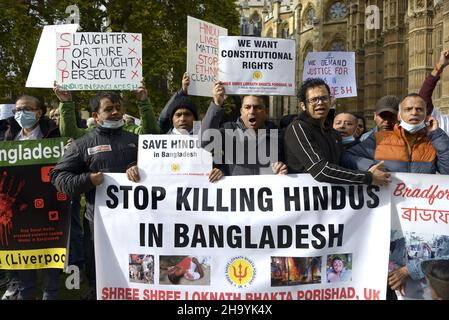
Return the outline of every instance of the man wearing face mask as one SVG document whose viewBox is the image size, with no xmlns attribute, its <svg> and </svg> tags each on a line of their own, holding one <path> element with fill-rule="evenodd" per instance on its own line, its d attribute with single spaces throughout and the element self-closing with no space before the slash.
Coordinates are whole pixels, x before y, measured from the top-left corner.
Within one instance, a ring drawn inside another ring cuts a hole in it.
<svg viewBox="0 0 449 320">
<path fill-rule="evenodd" d="M 88 221 L 92 236 L 90 240 L 90 253 L 86 259 L 87 268 L 94 271 L 93 240 L 94 204 L 96 187 L 102 183 L 104 179 L 103 173 L 108 172 L 124 173 L 137 162 L 137 156 L 138 136 L 123 129 L 124 125 L 123 117 L 125 110 L 119 95 L 109 92 L 99 92 L 91 101 L 91 110 L 98 127 L 89 133 L 74 141 L 59 162 L 50 173 L 51 181 L 58 190 L 71 196 L 75 196 L 84 193 L 86 198 L 86 206 L 85 217 Z M 90 282 L 93 291 L 94 281 Z"/>
<path fill-rule="evenodd" d="M 91 131 L 94 127 L 82 128 L 77 127 L 75 108 L 71 93 L 70 91 L 62 91 L 55 81 L 53 90 L 60 102 L 59 109 L 60 114 L 59 123 L 61 134 L 62 137 L 78 138 Z M 148 96 L 148 92 L 145 86 L 144 80 L 142 80 L 141 85 L 135 92 L 137 101 L 137 104 L 141 120 L 141 125 L 139 126 L 135 124 L 124 123 L 123 130 L 137 134 L 154 134 L 159 133 L 159 128 Z"/>
<path fill-rule="evenodd" d="M 437 120 L 430 116 L 426 121 L 426 103 L 418 94 L 413 93 L 405 96 L 400 103 L 398 117 L 399 123 L 395 125 L 392 131 L 384 131 L 378 132 L 359 144 L 347 150 L 343 155 L 342 163 L 349 168 L 362 170 L 366 170 L 380 161 L 384 161 L 384 167 L 391 172 L 404 172 L 433 174 L 437 172 L 444 174 L 449 174 L 449 137 L 439 126 Z"/>
<path fill-rule="evenodd" d="M 35 97 L 26 95 L 22 95 L 17 100 L 15 109 L 13 110 L 14 114 L 14 121 L 11 117 L 7 120 L 10 125 L 9 129 L 5 132 L 5 136 L 4 140 L 30 140 L 59 137 L 59 131 L 55 123 L 48 118 L 44 116 L 46 112 L 46 109 L 43 103 Z"/>
<path fill-rule="evenodd" d="M 342 145 L 345 150 L 359 143 L 359 140 L 355 138 L 356 130 L 357 132 L 358 120 L 354 114 L 346 112 L 340 112 L 334 119 L 333 124 L 333 128 L 340 133 L 342 140 Z"/>
</svg>

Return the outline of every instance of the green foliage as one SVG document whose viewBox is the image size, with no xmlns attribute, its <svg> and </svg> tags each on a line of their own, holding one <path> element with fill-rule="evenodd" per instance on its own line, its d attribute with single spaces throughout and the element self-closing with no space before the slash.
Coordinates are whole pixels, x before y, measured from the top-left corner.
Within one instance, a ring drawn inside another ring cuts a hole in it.
<svg viewBox="0 0 449 320">
<path fill-rule="evenodd" d="M 180 88 L 182 76 L 186 68 L 187 34 L 187 15 L 226 27 L 230 35 L 238 35 L 238 14 L 233 0 L 210 0 L 206 1 L 192 0 L 186 1 L 164 0 L 113 0 L 91 1 L 74 0 L 66 1 L 55 0 L 37 1 L 28 0 L 16 1 L 0 0 L 0 65 L 0 101 L 25 93 L 43 97 L 48 101 L 55 100 L 50 89 L 40 89 L 24 88 L 43 26 L 64 23 L 69 14 L 65 12 L 67 6 L 76 4 L 80 12 L 80 32 L 98 32 L 102 31 L 143 33 L 143 66 L 144 76 L 152 103 L 156 111 L 160 111 L 173 93 Z M 77 94 L 81 106 L 88 107 L 88 98 L 93 92 L 81 92 Z M 207 107 L 207 98 L 194 98 L 202 114 Z M 135 104 L 129 103 L 129 113 L 137 115 Z M 132 95 L 128 93 L 124 97 L 131 99 Z"/>
</svg>

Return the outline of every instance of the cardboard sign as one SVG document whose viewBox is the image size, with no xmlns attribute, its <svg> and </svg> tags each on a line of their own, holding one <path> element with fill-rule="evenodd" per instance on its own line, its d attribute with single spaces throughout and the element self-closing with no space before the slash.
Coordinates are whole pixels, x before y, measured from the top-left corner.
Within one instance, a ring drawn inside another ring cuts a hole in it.
<svg viewBox="0 0 449 320">
<path fill-rule="evenodd" d="M 190 76 L 190 84 L 188 90 L 188 95 L 204 96 L 211 97 L 214 82 L 218 80 L 218 52 L 219 36 L 227 36 L 227 29 L 218 26 L 189 16 L 187 18 L 188 27 L 187 30 L 187 71 Z"/>
<path fill-rule="evenodd" d="M 53 25 L 45 26 L 42 32 L 41 36 L 27 80 L 26 87 L 45 88 L 53 88 L 54 82 L 56 80 L 54 71 L 56 62 L 56 57 L 54 53 L 56 49 L 56 32 L 74 32 L 78 29 L 79 25 L 75 24 L 68 24 L 66 25 Z"/>
<path fill-rule="evenodd" d="M 220 73 L 219 80 L 223 82 L 227 94 L 246 94 L 269 95 L 282 95 L 295 96 L 295 63 L 296 59 L 295 40 L 272 38 L 242 37 L 219 37 L 219 69 Z"/>
<path fill-rule="evenodd" d="M 185 175 L 208 175 L 212 169 L 212 158 L 211 153 L 201 148 L 201 142 L 196 136 L 186 135 L 179 135 L 173 134 L 171 135 L 139 135 L 138 166 L 142 173 L 154 175 L 164 175 L 168 174 Z"/>
<path fill-rule="evenodd" d="M 136 90 L 140 85 L 142 78 L 142 35 L 134 33 L 58 33 L 56 41 L 56 80 L 63 90 Z"/>
<path fill-rule="evenodd" d="M 15 108 L 15 104 L 0 104 L 0 120 L 6 119 L 15 115 L 13 113 L 11 110 Z"/>
<path fill-rule="evenodd" d="M 303 81 L 310 78 L 321 78 L 329 85 L 331 92 L 331 96 L 338 98 L 357 96 L 357 90 L 355 72 L 355 52 L 309 52 L 306 58 L 303 73 Z"/>
</svg>

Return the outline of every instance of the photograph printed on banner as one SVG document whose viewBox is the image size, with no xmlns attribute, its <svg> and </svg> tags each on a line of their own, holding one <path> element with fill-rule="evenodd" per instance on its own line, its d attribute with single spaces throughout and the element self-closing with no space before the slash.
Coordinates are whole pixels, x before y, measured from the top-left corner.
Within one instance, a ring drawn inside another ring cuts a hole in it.
<svg viewBox="0 0 449 320">
<path fill-rule="evenodd" d="M 327 256 L 327 267 L 326 271 L 327 279 L 327 283 L 343 282 L 352 280 L 352 254 L 336 254 Z"/>
<path fill-rule="evenodd" d="M 159 283 L 163 285 L 171 285 L 175 284 L 184 285 L 210 285 L 210 265 L 211 257 L 207 256 L 160 256 L 159 264 L 160 268 L 160 272 Z"/>
<path fill-rule="evenodd" d="M 428 234 L 405 231 L 404 236 L 400 230 L 392 230 L 392 235 L 390 245 L 390 256 L 389 271 L 392 271 L 399 267 L 406 265 L 410 260 L 419 260 L 419 261 L 441 257 L 449 255 L 449 236 L 447 235 Z"/>
<path fill-rule="evenodd" d="M 449 235 L 444 235 L 432 234 L 398 230 L 392 230 L 391 235 L 390 249 L 389 266 L 389 273 L 406 265 L 410 268 L 415 269 L 418 264 L 425 260 L 442 258 L 449 255 Z M 424 278 L 416 280 L 408 278 L 402 295 L 398 290 L 397 294 L 401 296 L 400 299 L 430 299 L 430 291 Z"/>
<path fill-rule="evenodd" d="M 129 282 L 139 283 L 154 284 L 154 255 L 133 254 L 129 254 Z"/>
<path fill-rule="evenodd" d="M 409 260 L 418 259 L 422 260 L 426 260 L 430 258 L 436 258 L 444 256 L 449 254 L 449 236 L 447 235 L 428 234 L 412 232 L 405 231 L 405 237 L 407 248 L 407 255 Z"/>
<path fill-rule="evenodd" d="M 321 283 L 321 275 L 322 257 L 271 257 L 271 287 L 286 286 Z"/>
</svg>

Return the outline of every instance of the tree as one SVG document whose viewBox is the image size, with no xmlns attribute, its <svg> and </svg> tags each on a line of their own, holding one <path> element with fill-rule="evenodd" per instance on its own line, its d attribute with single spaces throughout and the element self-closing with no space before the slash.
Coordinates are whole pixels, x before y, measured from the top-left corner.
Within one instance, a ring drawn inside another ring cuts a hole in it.
<svg viewBox="0 0 449 320">
<path fill-rule="evenodd" d="M 51 90 L 24 88 L 43 26 L 49 24 L 62 24 L 69 14 L 65 12 L 67 5 L 77 5 L 80 13 L 80 31 L 89 32 L 97 32 L 106 31 L 143 33 L 143 71 L 152 102 L 157 112 L 161 110 L 172 93 L 180 87 L 182 75 L 186 68 L 186 51 L 187 19 L 188 15 L 217 24 L 228 29 L 230 35 L 237 35 L 239 28 L 239 17 L 233 0 L 184 1 L 166 0 L 136 0 L 132 1 L 118 0 L 82 1 L 78 0 L 64 1 L 51 0 L 41 1 L 1 1 L 0 6 L 1 12 L 0 23 L 0 97 L 16 96 L 24 92 L 44 97 L 48 99 L 54 99 Z M 87 106 L 87 98 L 93 93 L 85 92 L 78 94 L 80 105 Z M 198 106 L 206 106 L 205 99 L 195 98 Z M 129 105 L 131 114 L 136 115 L 135 107 Z"/>
</svg>

